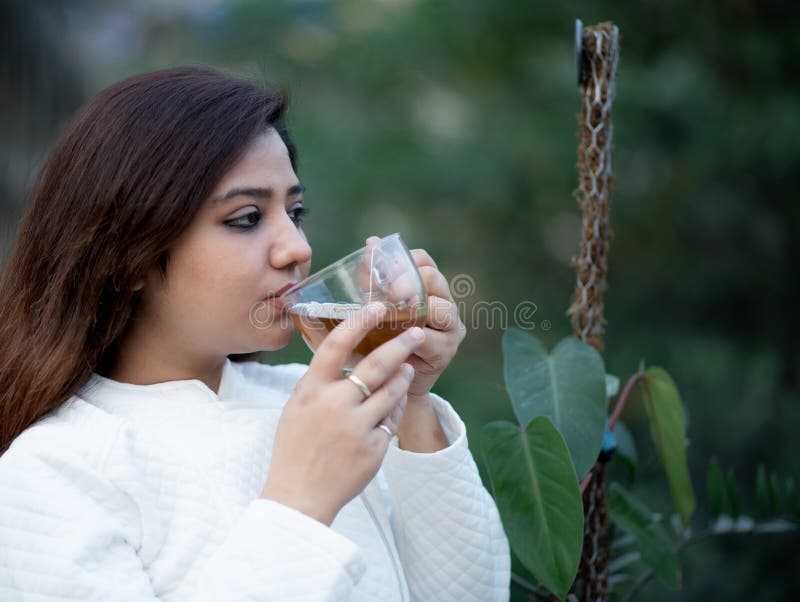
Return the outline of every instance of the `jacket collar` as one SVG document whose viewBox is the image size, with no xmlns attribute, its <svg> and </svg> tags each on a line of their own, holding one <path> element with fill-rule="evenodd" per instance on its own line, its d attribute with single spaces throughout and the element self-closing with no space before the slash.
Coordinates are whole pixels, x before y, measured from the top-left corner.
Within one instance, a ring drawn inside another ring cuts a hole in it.
<svg viewBox="0 0 800 602">
<path fill-rule="evenodd" d="M 216 393 L 199 379 L 184 379 L 146 385 L 140 385 L 122 382 L 111 379 L 93 372 L 89 379 L 78 392 L 78 396 L 92 402 L 98 402 L 120 400 L 164 399 L 184 401 L 207 402 L 220 402 L 231 398 L 235 393 L 237 377 L 236 370 L 233 362 L 226 357 L 224 363 L 219 387 Z"/>
</svg>

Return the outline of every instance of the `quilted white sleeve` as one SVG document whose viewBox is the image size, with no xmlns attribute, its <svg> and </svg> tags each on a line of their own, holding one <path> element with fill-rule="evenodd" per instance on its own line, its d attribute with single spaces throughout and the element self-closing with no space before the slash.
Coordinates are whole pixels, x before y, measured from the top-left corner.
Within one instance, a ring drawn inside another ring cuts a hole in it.
<svg viewBox="0 0 800 602">
<path fill-rule="evenodd" d="M 193 602 L 285 601 L 340 602 L 347 600 L 366 570 L 366 564 L 361 552 L 353 542 L 321 523 L 289 507 L 267 500 L 257 500 L 251 503 L 222 547 L 212 559 L 199 585 Z"/>
<path fill-rule="evenodd" d="M 137 550 L 142 538 L 139 511 L 135 504 L 102 474 L 102 463 L 72 452 L 68 444 L 54 442 L 51 437 L 22 435 L 0 459 L 0 599 L 4 602 L 96 601 L 151 602 L 158 600 Z M 273 602 L 288 601 L 339 602 L 347 599 L 367 568 L 361 550 L 348 539 L 308 516 L 273 501 L 255 500 L 246 509 L 204 568 L 191 602 Z"/>
<path fill-rule="evenodd" d="M 413 601 L 423 602 L 500 602 L 509 600 L 510 574 L 510 559 L 508 542 L 494 500 L 482 484 L 477 467 L 468 448 L 465 425 L 447 401 L 433 394 L 435 410 L 451 444 L 445 449 L 430 454 L 410 452 L 399 448 L 396 439 L 389 448 L 382 467 L 390 493 L 393 528 Z"/>
</svg>

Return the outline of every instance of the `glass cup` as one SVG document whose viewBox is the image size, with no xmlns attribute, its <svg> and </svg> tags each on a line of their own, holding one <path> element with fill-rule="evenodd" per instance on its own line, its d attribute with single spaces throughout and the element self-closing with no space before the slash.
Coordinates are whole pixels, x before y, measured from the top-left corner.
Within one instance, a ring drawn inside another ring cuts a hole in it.
<svg viewBox="0 0 800 602">
<path fill-rule="evenodd" d="M 349 373 L 360 360 L 377 347 L 408 328 L 424 325 L 427 316 L 426 289 L 416 265 L 399 233 L 394 233 L 350 254 L 301 281 L 280 296 L 280 300 L 306 343 L 313 352 L 330 331 L 365 304 L 372 302 L 382 302 L 387 310 L 381 322 L 364 337 L 346 363 L 345 374 Z"/>
</svg>

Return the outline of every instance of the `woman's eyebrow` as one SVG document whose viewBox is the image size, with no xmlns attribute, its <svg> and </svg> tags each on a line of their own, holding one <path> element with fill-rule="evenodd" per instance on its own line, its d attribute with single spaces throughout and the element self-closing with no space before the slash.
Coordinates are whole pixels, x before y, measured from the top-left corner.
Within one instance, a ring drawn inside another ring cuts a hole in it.
<svg viewBox="0 0 800 602">
<path fill-rule="evenodd" d="M 249 196 L 261 199 L 271 199 L 274 194 L 273 188 L 253 187 L 234 187 L 223 195 L 219 195 L 211 200 L 212 205 L 220 204 L 227 200 L 237 196 Z M 305 191 L 303 184 L 299 183 L 288 188 L 286 193 L 287 197 L 297 196 Z"/>
</svg>

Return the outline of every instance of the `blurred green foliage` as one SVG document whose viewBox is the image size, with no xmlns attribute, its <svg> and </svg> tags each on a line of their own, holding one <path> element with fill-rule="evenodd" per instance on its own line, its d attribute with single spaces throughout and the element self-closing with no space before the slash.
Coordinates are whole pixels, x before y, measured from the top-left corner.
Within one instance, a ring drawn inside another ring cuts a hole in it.
<svg viewBox="0 0 800 602">
<path fill-rule="evenodd" d="M 436 390 L 459 408 L 477 452 L 477 431 L 488 420 L 514 417 L 502 384 L 501 324 L 468 323 L 475 303 L 496 301 L 508 308 L 510 326 L 515 305 L 535 302 L 534 331 L 550 345 L 570 332 L 566 312 L 575 279 L 568 260 L 577 250 L 580 214 L 574 201 L 578 97 L 573 52 L 573 22 L 615 21 L 622 34 L 615 109 L 613 227 L 606 306 L 606 367 L 623 379 L 636 370 L 640 358 L 666 367 L 675 378 L 688 411 L 689 461 L 695 486 L 704 482 L 707 459 L 713 454 L 738 474 L 751 475 L 761 462 L 797 479 L 800 415 L 800 347 L 796 342 L 800 286 L 794 262 L 800 254 L 800 211 L 795 185 L 800 159 L 799 9 L 777 0 L 497 2 L 482 0 L 107 1 L 7 0 L 0 5 L 0 127 L 0 238 L 7 247 L 33 176 L 59 125 L 83 99 L 110 83 L 135 72 L 180 64 L 209 64 L 285 86 L 292 95 L 289 126 L 300 150 L 300 172 L 313 213 L 306 224 L 318 268 L 362 244 L 367 235 L 401 231 L 410 246 L 427 248 L 446 276 L 468 275 L 475 286 L 461 301 L 470 333 Z M 731 538 L 700 544 L 687 555 L 681 599 L 778 600 L 800 587 L 795 537 Z M 634 402 L 624 417 L 640 446 L 639 492 L 652 508 L 666 507 L 667 487 L 647 438 L 643 406 Z M 265 361 L 307 361 L 310 355 L 299 340 Z M 650 586 L 640 599 L 677 599 L 674 594 Z"/>
</svg>

